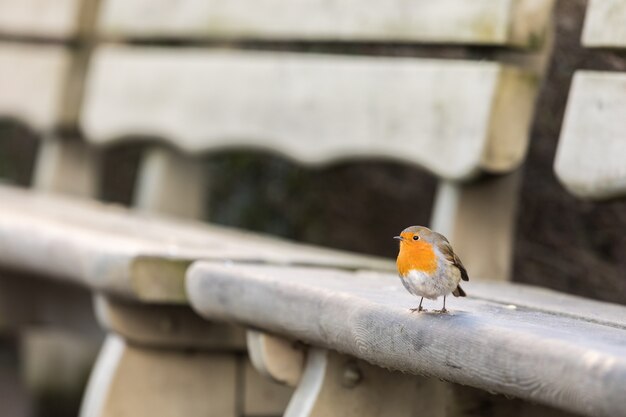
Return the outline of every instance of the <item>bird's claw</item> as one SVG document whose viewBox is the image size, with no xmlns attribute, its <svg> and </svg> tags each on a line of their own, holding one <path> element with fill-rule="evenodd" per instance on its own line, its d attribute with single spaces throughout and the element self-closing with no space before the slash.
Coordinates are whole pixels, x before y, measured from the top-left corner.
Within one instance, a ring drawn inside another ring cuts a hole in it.
<svg viewBox="0 0 626 417">
<path fill-rule="evenodd" d="M 421 312 L 427 312 L 428 310 L 421 307 L 417 307 L 419 308 L 411 308 L 410 311 L 411 313 L 418 312 L 418 313 Z"/>
<path fill-rule="evenodd" d="M 448 312 L 448 310 L 444 308 L 440 310 L 434 310 L 435 313 L 439 313 L 444 314 Z"/>
</svg>

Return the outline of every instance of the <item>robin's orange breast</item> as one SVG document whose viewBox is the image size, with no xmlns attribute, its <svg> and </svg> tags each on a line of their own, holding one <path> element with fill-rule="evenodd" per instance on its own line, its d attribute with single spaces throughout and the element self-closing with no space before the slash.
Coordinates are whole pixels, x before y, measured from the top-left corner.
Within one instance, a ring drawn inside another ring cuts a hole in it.
<svg viewBox="0 0 626 417">
<path fill-rule="evenodd" d="M 417 270 L 429 274 L 434 273 L 437 269 L 437 259 L 432 245 L 429 243 L 421 241 L 414 242 L 402 242 L 400 246 L 400 251 L 397 260 L 397 266 L 399 274 L 403 277 L 407 275 L 410 270 Z"/>
</svg>

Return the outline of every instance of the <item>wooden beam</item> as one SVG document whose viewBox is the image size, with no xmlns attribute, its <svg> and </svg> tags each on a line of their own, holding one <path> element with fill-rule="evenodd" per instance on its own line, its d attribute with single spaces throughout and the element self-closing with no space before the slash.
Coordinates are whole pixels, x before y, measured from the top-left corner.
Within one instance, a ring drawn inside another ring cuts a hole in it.
<svg viewBox="0 0 626 417">
<path fill-rule="evenodd" d="M 354 268 L 365 267 L 373 269 L 394 270 L 395 265 L 389 260 L 292 243 L 279 239 L 203 224 L 160 218 L 153 215 L 138 215 L 120 207 L 87 201 L 33 193 L 9 187 L 0 187 L 0 263 L 6 267 L 72 282 L 97 290 L 155 303 L 186 303 L 187 296 L 184 286 L 185 272 L 190 262 L 199 259 L 211 259 L 225 262 L 240 261 L 256 263 L 298 264 L 307 265 L 331 265 L 341 268 Z"/>
<path fill-rule="evenodd" d="M 347 41 L 379 41 L 466 44 L 533 47 L 542 41 L 553 4 L 553 0 L 442 0 L 435 2 L 424 0 L 395 0 L 383 2 L 369 2 L 365 7 L 359 0 L 351 0 L 331 3 L 320 0 L 296 0 L 288 6 L 277 0 L 258 0 L 252 3 L 243 0 L 219 1 L 186 0 L 173 4 L 163 1 L 138 0 L 131 2 L 120 0 L 108 0 L 104 4 L 100 27 L 104 37 L 210 39 L 214 38 L 284 40 Z"/>
<path fill-rule="evenodd" d="M 159 305 L 133 302 L 127 300 L 97 295 L 95 299 L 95 307 L 99 323 L 110 332 L 114 332 L 122 336 L 130 343 L 158 348 L 201 348 L 207 350 L 218 350 L 245 351 L 245 333 L 243 329 L 235 326 L 219 323 L 208 322 L 202 319 L 186 306 Z"/>
<path fill-rule="evenodd" d="M 134 206 L 141 210 L 177 217 L 200 219 L 204 218 L 208 191 L 208 186 L 205 166 L 200 158 L 195 159 L 160 146 L 155 146 L 145 152 L 142 159 L 137 184 L 135 188 Z"/>
<path fill-rule="evenodd" d="M 295 342 L 252 330 L 249 330 L 246 335 L 248 351 L 253 365 L 262 375 L 280 383 L 295 387 L 301 379 L 304 368 L 305 358 L 305 353 L 302 346 L 299 347 Z"/>
<path fill-rule="evenodd" d="M 448 298 L 449 314 L 426 313 L 412 314 L 408 309 L 416 306 L 418 299 L 405 291 L 396 275 L 362 271 L 352 272 L 313 268 L 225 266 L 213 263 L 200 262 L 193 265 L 186 280 L 191 304 L 204 317 L 211 320 L 227 320 L 344 353 L 388 369 L 429 376 L 542 403 L 573 412 L 603 416 L 625 415 L 622 399 L 626 396 L 626 359 L 624 348 L 626 328 L 544 311 L 522 308 L 474 298 L 471 281 L 466 288 L 469 298 Z M 626 317 L 626 306 L 621 308 L 621 317 Z"/>
<path fill-rule="evenodd" d="M 571 295 L 544 288 L 520 284 L 490 283 L 472 283 L 472 295 L 477 298 L 502 304 L 509 309 L 530 309 L 569 317 L 619 328 L 626 328 L 626 318 L 624 306 Z"/>
<path fill-rule="evenodd" d="M 386 370 L 346 356 L 320 349 L 311 349 L 308 354 L 305 372 L 303 378 L 289 404 L 284 417 L 317 417 L 334 416 L 357 417 L 409 417 L 417 415 L 438 416 L 446 416 L 448 391 L 445 383 L 438 381 L 433 383 L 425 378 Z"/>
<path fill-rule="evenodd" d="M 40 131 L 49 131 L 63 123 L 62 117 L 65 82 L 71 65 L 71 56 L 68 49 L 62 46 L 54 45 L 29 45 L 16 43 L 0 42 L 0 102 L 0 116 L 5 117 L 11 117 L 27 125 L 32 129 Z"/>
<path fill-rule="evenodd" d="M 489 281 L 508 281 L 511 277 L 514 240 L 514 231 L 521 178 L 521 170 L 502 176 L 489 176 L 468 184 L 445 181 L 440 182 L 436 195 L 431 224 L 432 229 L 445 235 L 449 240 L 467 268 L 472 280 Z"/>
<path fill-rule="evenodd" d="M 94 198 L 98 196 L 100 183 L 100 154 L 93 148 L 78 140 L 70 140 L 54 137 L 42 141 L 38 152 L 34 175 L 33 187 L 39 191 L 63 194 L 80 197 L 89 197 Z"/>
<path fill-rule="evenodd" d="M 89 0 L 58 0 L 51 2 L 44 0 L 2 0 L 0 4 L 0 34 L 7 36 L 36 37 L 60 40 L 68 40 L 78 35 L 81 26 L 80 19 L 81 3 L 89 3 Z"/>
<path fill-rule="evenodd" d="M 626 48 L 626 16 L 626 1 L 622 0 L 589 0 L 588 3 L 583 32 L 582 41 L 583 45 L 590 47 L 599 47 Z"/>
<path fill-rule="evenodd" d="M 94 57 L 81 124 L 89 141 L 99 144 L 107 144 L 132 135 L 158 137 L 187 152 L 194 153 L 226 148 L 243 147 L 272 150 L 305 163 L 327 163 L 333 160 L 371 156 L 390 158 L 420 165 L 438 176 L 455 180 L 471 178 L 482 171 L 503 173 L 516 168 L 524 158 L 538 79 L 531 72 L 493 62 L 473 62 L 408 58 L 338 56 L 310 54 L 126 47 L 102 47 Z"/>
<path fill-rule="evenodd" d="M 143 348 L 135 355 L 143 356 L 155 349 L 175 350 L 181 353 L 200 350 L 206 353 L 211 352 L 221 356 L 228 351 L 237 364 L 236 378 L 237 382 L 237 407 L 243 410 L 245 415 L 250 417 L 274 415 L 280 415 L 285 409 L 292 390 L 263 377 L 254 369 L 245 355 L 246 341 L 243 328 L 223 323 L 207 322 L 198 316 L 186 306 L 173 306 L 139 303 L 117 298 L 98 295 L 94 304 L 100 323 L 110 332 L 123 337 L 125 343 Z M 209 392 L 205 401 L 210 404 L 222 401 Z M 108 368 L 113 366 L 103 357 L 104 366 Z M 137 373 L 136 378 L 142 377 Z"/>
<path fill-rule="evenodd" d="M 626 195 L 626 124 L 624 120 L 626 113 L 626 74 L 591 71 L 578 71 L 574 76 L 565 114 L 555 161 L 554 169 L 560 181 L 571 193 L 581 198 L 600 199 Z"/>
<path fill-rule="evenodd" d="M 128 344 L 116 336 L 108 336 L 91 376 L 80 414 L 81 417 L 108 417 L 126 415 L 141 417 L 161 417 L 178 416 L 201 417 L 235 417 L 237 408 L 236 380 L 237 376 L 236 359 L 234 355 L 197 351 L 184 352 L 179 350 L 153 349 Z"/>
<path fill-rule="evenodd" d="M 241 415 L 248 417 L 282 416 L 293 393 L 293 388 L 288 386 L 283 385 L 269 379 L 259 373 L 251 363 L 249 359 L 245 357 L 240 360 L 240 364 L 243 368 L 243 403 Z"/>
</svg>

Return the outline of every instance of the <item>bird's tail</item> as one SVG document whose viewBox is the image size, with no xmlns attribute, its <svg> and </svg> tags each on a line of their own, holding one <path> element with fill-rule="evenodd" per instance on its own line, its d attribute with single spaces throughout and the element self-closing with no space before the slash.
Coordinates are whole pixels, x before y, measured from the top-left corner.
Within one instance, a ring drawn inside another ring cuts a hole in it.
<svg viewBox="0 0 626 417">
<path fill-rule="evenodd" d="M 455 297 L 465 297 L 466 295 L 465 291 L 462 289 L 460 285 L 458 285 L 456 289 L 452 292 Z"/>
</svg>

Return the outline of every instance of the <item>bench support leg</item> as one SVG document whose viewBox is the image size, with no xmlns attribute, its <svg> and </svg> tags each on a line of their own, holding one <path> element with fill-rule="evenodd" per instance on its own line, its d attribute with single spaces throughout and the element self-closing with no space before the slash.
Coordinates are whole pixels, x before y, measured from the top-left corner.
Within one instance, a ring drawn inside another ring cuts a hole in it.
<svg viewBox="0 0 626 417">
<path fill-rule="evenodd" d="M 100 343 L 99 339 L 87 337 L 51 327 L 39 327 L 34 326 L 22 329 L 21 334 L 22 373 L 33 404 L 34 415 L 76 415 L 79 407 L 88 377 L 96 357 Z"/>
<path fill-rule="evenodd" d="M 206 201 L 207 192 L 206 187 L 206 178 L 202 161 L 197 161 L 160 146 L 147 150 L 142 159 L 138 180 L 137 192 L 134 199 L 134 205 L 140 209 L 179 217 L 194 218 L 202 218 Z"/>
<path fill-rule="evenodd" d="M 140 347 L 127 344 L 122 338 L 109 334 L 91 376 L 80 414 L 81 417 L 147 416 L 156 417 L 173 417 L 177 416 L 196 417 L 235 417 L 237 413 L 236 383 L 237 379 L 237 356 L 233 354 Z"/>
<path fill-rule="evenodd" d="M 304 351 L 290 341 L 264 333 L 253 330 L 247 330 L 246 335 L 249 358 L 245 359 L 244 416 L 248 417 L 257 416 L 276 416 L 283 415 L 295 387 L 300 379 L 304 366 Z"/>
<path fill-rule="evenodd" d="M 45 414 L 50 415 L 76 415 L 88 375 L 95 358 L 103 336 L 96 321 L 91 304 L 91 294 L 83 288 L 21 273 L 0 271 L 0 335 L 10 335 L 10 340 L 19 340 L 20 350 L 19 356 L 13 360 L 12 367 L 19 370 L 22 377 L 21 388 L 26 393 L 33 415 Z M 15 401 L 9 396 L 4 400 L 0 392 L 0 410 L 4 403 L 10 404 Z M 0 339 L 0 352 L 4 348 Z M 3 415 L 14 415 L 7 411 Z M 0 367 L 3 358 L 0 353 Z M 0 391 L 3 385 L 0 380 Z"/>
<path fill-rule="evenodd" d="M 47 138 L 41 143 L 37 158 L 36 169 L 33 182 L 34 188 L 41 191 L 84 197 L 97 197 L 99 185 L 100 159 L 98 153 L 79 140 L 59 138 Z"/>
<path fill-rule="evenodd" d="M 447 384 L 420 377 L 389 371 L 337 353 L 311 347 L 308 353 L 306 368 L 297 389 L 288 406 L 285 417 L 349 416 L 360 417 L 393 417 L 422 415 L 437 417 L 446 415 L 448 392 Z"/>
<path fill-rule="evenodd" d="M 240 358 L 243 371 L 243 391 L 241 413 L 242 417 L 277 417 L 283 415 L 293 393 L 293 388 L 288 386 L 282 385 L 265 377 L 255 369 L 248 357 L 244 355 Z"/>
<path fill-rule="evenodd" d="M 521 178 L 521 170 L 513 173 L 499 177 L 489 177 L 472 184 L 462 184 L 446 181 L 441 182 L 438 189 L 431 224 L 434 230 L 446 235 L 468 270 L 471 278 L 489 281 L 510 281 L 517 203 Z"/>
<path fill-rule="evenodd" d="M 254 330 L 248 330 L 246 333 L 247 347 L 250 359 L 257 371 L 262 375 L 278 383 L 293 387 L 297 385 L 302 376 L 305 364 L 305 354 L 303 346 L 298 346 L 291 341 Z"/>
</svg>

